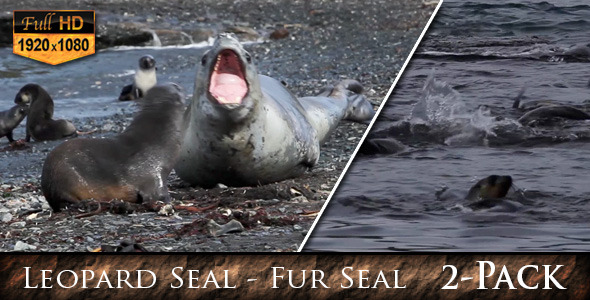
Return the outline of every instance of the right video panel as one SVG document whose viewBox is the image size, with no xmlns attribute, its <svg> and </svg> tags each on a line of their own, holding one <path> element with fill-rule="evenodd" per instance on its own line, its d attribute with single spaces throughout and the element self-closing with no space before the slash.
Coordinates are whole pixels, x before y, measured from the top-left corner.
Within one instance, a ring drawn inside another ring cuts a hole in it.
<svg viewBox="0 0 590 300">
<path fill-rule="evenodd" d="M 372 251 L 585 251 L 590 250 L 590 77 L 590 7 L 586 1 L 487 1 L 445 1 L 407 69 L 401 78 L 305 246 L 303 250 Z"/>
</svg>

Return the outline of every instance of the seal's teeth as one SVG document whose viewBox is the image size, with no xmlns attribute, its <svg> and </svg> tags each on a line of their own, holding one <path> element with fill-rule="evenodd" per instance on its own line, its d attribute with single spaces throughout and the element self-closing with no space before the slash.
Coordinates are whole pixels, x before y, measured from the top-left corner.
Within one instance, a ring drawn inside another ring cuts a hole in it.
<svg viewBox="0 0 590 300">
<path fill-rule="evenodd" d="M 234 101 L 237 103 L 240 103 L 241 102 L 241 98 L 238 96 L 237 95 Z"/>
<path fill-rule="evenodd" d="M 226 103 L 227 101 L 225 97 L 221 96 L 219 96 L 218 99 L 218 101 L 222 103 Z"/>
</svg>

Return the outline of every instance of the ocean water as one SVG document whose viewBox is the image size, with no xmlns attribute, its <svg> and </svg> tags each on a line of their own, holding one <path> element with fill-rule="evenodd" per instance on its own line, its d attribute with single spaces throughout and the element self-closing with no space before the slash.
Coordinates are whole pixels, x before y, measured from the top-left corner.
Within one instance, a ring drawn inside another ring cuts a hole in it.
<svg viewBox="0 0 590 300">
<path fill-rule="evenodd" d="M 513 100 L 523 91 L 522 104 L 542 100 L 573 106 L 590 113 L 590 4 L 586 1 L 452 1 L 446 0 L 372 130 L 370 136 L 393 138 L 404 144 L 405 149 L 399 153 L 386 155 L 357 156 L 306 244 L 304 250 L 364 251 L 589 251 L 590 244 L 590 121 L 558 120 L 521 125 L 517 120 L 525 112 L 512 108 Z M 515 194 L 487 208 L 474 207 L 465 197 L 469 189 L 479 180 L 493 174 L 512 176 Z"/>
<path fill-rule="evenodd" d="M 44 87 L 53 98 L 55 107 L 55 118 L 64 118 L 68 119 L 77 118 L 109 116 L 127 110 L 135 111 L 135 104 L 131 102 L 121 102 L 117 100 L 123 86 L 133 83 L 133 78 L 138 65 L 138 59 L 142 56 L 148 54 L 155 57 L 158 68 L 158 82 L 173 81 L 184 87 L 191 94 L 196 70 L 195 61 L 199 61 L 200 57 L 205 50 L 205 45 L 195 45 L 193 47 L 182 46 L 157 48 L 149 47 L 130 47 L 117 49 L 113 48 L 102 51 L 90 56 L 56 66 L 49 65 L 12 54 L 12 48 L 0 48 L 0 110 L 5 110 L 14 105 L 14 98 L 20 88 L 28 83 L 37 83 Z"/>
</svg>

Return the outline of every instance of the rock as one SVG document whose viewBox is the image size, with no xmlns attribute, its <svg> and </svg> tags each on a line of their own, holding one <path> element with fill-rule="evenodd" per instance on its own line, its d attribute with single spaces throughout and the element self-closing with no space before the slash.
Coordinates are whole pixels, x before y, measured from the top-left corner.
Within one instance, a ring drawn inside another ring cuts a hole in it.
<svg viewBox="0 0 590 300">
<path fill-rule="evenodd" d="M 238 37 L 240 41 L 253 41 L 258 40 L 260 36 L 257 31 L 252 28 L 244 26 L 228 26 L 225 31 L 233 33 Z"/>
<path fill-rule="evenodd" d="M 0 17 L 0 32 L 5 33 L 1 35 L 0 36 L 0 47 L 7 47 L 12 45 L 13 39 L 13 25 L 12 16 L 8 17 Z"/>
<path fill-rule="evenodd" d="M 300 195 L 302 196 L 298 196 L 291 198 L 291 201 L 295 203 L 306 203 L 310 201 L 306 198 L 307 197 Z"/>
<path fill-rule="evenodd" d="M 105 23 L 97 26 L 96 35 L 96 50 L 118 46 L 142 46 L 151 44 L 153 37 L 151 33 L 146 31 L 145 25 L 137 23 Z"/>
<path fill-rule="evenodd" d="M 15 222 L 11 224 L 10 225 L 11 228 L 24 228 L 26 224 L 26 222 L 25 221 L 21 221 L 19 222 Z"/>
<path fill-rule="evenodd" d="M 13 215 L 7 212 L 3 213 L 1 213 L 0 216 L 0 222 L 6 223 L 7 222 L 11 221 L 13 217 Z"/>
<path fill-rule="evenodd" d="M 288 30 L 284 28 L 281 28 L 274 31 L 270 34 L 269 38 L 274 40 L 286 38 L 290 34 Z"/>
<path fill-rule="evenodd" d="M 20 251 L 33 250 L 37 249 L 37 247 L 32 245 L 27 244 L 21 241 L 17 241 L 15 245 L 13 250 L 16 251 Z"/>
<path fill-rule="evenodd" d="M 169 216 L 173 214 L 174 214 L 174 208 L 172 205 L 168 204 L 167 204 L 163 206 L 162 207 L 158 212 L 158 215 L 165 216 Z"/>
<path fill-rule="evenodd" d="M 214 220 L 210 220 L 207 225 L 210 234 L 214 236 L 219 236 L 232 232 L 240 232 L 244 231 L 244 228 L 242 224 L 238 221 L 234 219 L 223 225 L 221 225 L 217 224 Z"/>
<path fill-rule="evenodd" d="M 229 187 L 221 183 L 219 183 L 214 187 L 222 189 L 226 189 Z"/>
</svg>

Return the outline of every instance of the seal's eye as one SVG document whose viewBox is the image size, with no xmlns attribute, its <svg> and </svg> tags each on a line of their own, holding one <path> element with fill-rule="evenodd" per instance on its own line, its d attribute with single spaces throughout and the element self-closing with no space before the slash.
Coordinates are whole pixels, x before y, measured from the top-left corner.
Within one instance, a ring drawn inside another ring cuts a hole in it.
<svg viewBox="0 0 590 300">
<path fill-rule="evenodd" d="M 207 60 L 207 55 L 204 55 L 201 60 L 201 64 L 204 66 L 206 64 Z"/>
<path fill-rule="evenodd" d="M 251 55 L 247 52 L 245 52 L 245 56 L 248 63 L 251 63 L 252 59 L 251 60 Z"/>
</svg>

